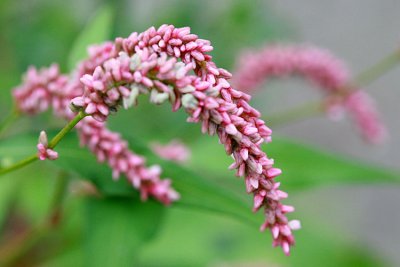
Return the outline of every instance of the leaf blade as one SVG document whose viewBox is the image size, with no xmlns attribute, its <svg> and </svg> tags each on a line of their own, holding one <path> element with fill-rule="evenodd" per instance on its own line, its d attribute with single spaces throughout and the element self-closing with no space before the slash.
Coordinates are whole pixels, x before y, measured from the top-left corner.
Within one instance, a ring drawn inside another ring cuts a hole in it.
<svg viewBox="0 0 400 267">
<path fill-rule="evenodd" d="M 111 33 L 112 24 L 113 16 L 113 11 L 111 6 L 105 5 L 97 10 L 93 17 L 89 20 L 85 27 L 79 35 L 73 45 L 70 53 L 68 59 L 68 68 L 71 72 L 74 68 L 78 62 L 86 57 L 87 53 L 87 47 L 92 44 L 97 44 L 103 42 L 109 38 Z"/>
</svg>

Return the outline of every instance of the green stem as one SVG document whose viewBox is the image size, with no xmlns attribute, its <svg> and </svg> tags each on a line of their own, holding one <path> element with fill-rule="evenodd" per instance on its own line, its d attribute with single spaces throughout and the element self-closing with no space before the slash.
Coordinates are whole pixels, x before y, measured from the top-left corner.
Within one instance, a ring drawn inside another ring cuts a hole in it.
<svg viewBox="0 0 400 267">
<path fill-rule="evenodd" d="M 4 120 L 0 125 L 0 135 L 6 130 L 8 126 L 12 124 L 15 120 L 17 120 L 20 115 L 20 114 L 17 109 L 14 108 L 12 111 Z"/>
<path fill-rule="evenodd" d="M 37 160 L 38 158 L 37 154 L 34 154 L 8 167 L 0 169 L 0 175 L 2 175 L 11 172 L 15 170 L 17 170 Z"/>
<path fill-rule="evenodd" d="M 48 147 L 51 149 L 55 148 L 56 146 L 66 134 L 72 130 L 83 118 L 87 116 L 83 111 L 80 111 L 62 130 L 50 141 Z"/>
<path fill-rule="evenodd" d="M 75 127 L 77 123 L 81 120 L 86 116 L 88 116 L 82 111 L 81 111 L 59 132 L 49 143 L 48 148 L 52 149 L 56 147 L 57 144 L 61 141 L 63 137 Z M 0 176 L 4 174 L 8 173 L 21 168 L 37 160 L 38 160 L 38 158 L 37 154 L 34 154 L 8 167 L 1 169 L 0 170 Z"/>
<path fill-rule="evenodd" d="M 271 116 L 265 117 L 265 121 L 267 122 L 268 126 L 272 126 L 272 127 L 277 125 L 308 118 L 309 117 L 320 113 L 323 109 L 323 104 L 320 102 L 316 102 L 312 103 L 308 103 L 304 105 L 287 110 Z"/>
<path fill-rule="evenodd" d="M 399 49 L 384 58 L 369 68 L 356 75 L 353 82 L 348 85 L 341 88 L 344 92 L 351 90 L 355 87 L 364 87 L 368 85 L 380 77 L 400 63 L 400 49 Z M 295 121 L 299 119 L 304 119 L 311 116 L 316 115 L 322 112 L 324 103 L 322 101 L 317 103 L 308 103 L 302 106 L 293 108 L 283 112 L 273 115 L 266 119 L 267 123 L 269 121 L 269 125 L 277 125 L 290 122 Z"/>
<path fill-rule="evenodd" d="M 369 68 L 363 71 L 356 76 L 354 80 L 355 81 L 354 83 L 357 87 L 361 87 L 366 86 L 374 81 L 386 73 L 400 63 L 400 49 L 399 49 L 384 58 Z"/>
</svg>

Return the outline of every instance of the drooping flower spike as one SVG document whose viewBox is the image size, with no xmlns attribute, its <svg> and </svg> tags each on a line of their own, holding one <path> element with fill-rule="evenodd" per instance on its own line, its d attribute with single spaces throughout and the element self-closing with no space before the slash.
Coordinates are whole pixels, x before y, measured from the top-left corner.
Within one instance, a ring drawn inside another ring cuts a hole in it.
<svg viewBox="0 0 400 267">
<path fill-rule="evenodd" d="M 237 70 L 234 75 L 234 84 L 241 90 L 247 93 L 251 93 L 261 86 L 263 82 L 275 77 L 284 77 L 292 75 L 299 75 L 312 82 L 319 88 L 323 90 L 326 98 L 326 111 L 329 117 L 334 119 L 341 117 L 345 109 L 353 119 L 363 137 L 369 142 L 376 143 L 383 141 L 387 134 L 386 130 L 380 119 L 373 99 L 364 91 L 358 88 L 348 88 L 352 85 L 349 73 L 344 63 L 327 51 L 316 47 L 300 45 L 284 46 L 273 45 L 264 47 L 261 51 L 250 51 L 242 54 L 237 63 Z"/>
<path fill-rule="evenodd" d="M 129 180 L 142 191 L 142 195 L 151 194 L 165 203 L 175 197 L 168 180 L 158 180 L 160 170 L 156 168 L 145 169 L 146 173 L 140 172 L 144 167 L 141 158 L 129 157 L 132 153 L 126 149 L 126 143 L 116 134 L 112 133 L 105 128 L 104 122 L 110 113 L 115 111 L 122 106 L 126 108 L 136 104 L 138 95 L 150 92 L 150 102 L 157 104 L 170 100 L 174 111 L 183 106 L 190 116 L 188 120 L 192 122 L 202 122 L 202 130 L 212 135 L 217 133 L 228 154 L 233 156 L 235 162 L 229 167 L 237 170 L 237 176 L 244 176 L 247 191 L 254 194 L 254 210 L 264 209 L 265 221 L 261 228 L 270 228 L 274 239 L 273 246 L 282 246 L 285 253 L 289 254 L 290 246 L 294 244 L 294 239 L 291 231 L 300 227 L 297 220 L 289 222 L 285 214 L 294 211 L 293 207 L 284 205 L 280 201 L 288 196 L 278 188 L 280 184 L 273 181 L 282 171 L 273 167 L 273 163 L 260 148 L 261 143 L 271 141 L 271 131 L 260 118 L 260 113 L 249 105 L 250 96 L 232 88 L 227 81 L 231 76 L 226 70 L 217 67 L 211 60 L 211 56 L 205 53 L 212 50 L 210 43 L 190 33 L 189 28 L 175 28 L 170 25 L 163 25 L 157 30 L 153 27 L 141 34 L 134 33 L 126 39 L 117 38 L 115 43 L 109 43 L 95 51 L 90 59 L 80 66 L 67 87 L 72 94 L 82 90 L 82 86 L 76 83 L 76 78 L 94 68 L 93 73 L 85 75 L 80 79 L 86 88 L 71 101 L 75 110 L 80 109 L 91 115 L 83 120 L 78 126 L 82 143 L 88 146 L 97 156 L 99 160 L 106 160 L 113 169 L 116 178 L 120 172 L 124 172 Z M 151 181 L 150 186 L 146 187 L 147 181 Z M 166 196 L 166 200 L 159 196 Z"/>
<path fill-rule="evenodd" d="M 114 45 L 117 54 L 96 68 L 92 75 L 84 75 L 81 80 L 85 87 L 84 94 L 72 100 L 73 108 L 83 110 L 100 122 L 105 121 L 110 114 L 122 106 L 126 108 L 136 104 L 139 94 L 150 94 L 150 102 L 160 104 L 167 101 L 171 102 L 174 110 L 184 107 L 189 116 L 188 122 L 202 122 L 202 130 L 212 135 L 217 133 L 221 142 L 225 147 L 227 154 L 232 155 L 235 161 L 230 168 L 237 170 L 237 175 L 245 177 L 247 191 L 254 194 L 254 210 L 264 209 L 266 219 L 262 227 L 271 229 L 274 239 L 274 245 L 282 246 L 285 253 L 289 255 L 289 247 L 295 243 L 285 214 L 294 211 L 293 207 L 281 204 L 280 200 L 287 197 L 287 194 L 279 190 L 279 184 L 273 179 L 281 173 L 280 169 L 273 168 L 273 163 L 260 148 L 261 143 L 271 141 L 271 131 L 260 118 L 260 113 L 248 104 L 250 96 L 232 88 L 227 80 L 232 76 L 225 70 L 217 67 L 206 52 L 212 51 L 212 47 L 208 41 L 200 39 L 187 28 L 175 28 L 170 25 L 163 25 L 159 29 L 151 28 L 141 34 L 135 33 L 125 39 L 117 38 Z"/>
</svg>

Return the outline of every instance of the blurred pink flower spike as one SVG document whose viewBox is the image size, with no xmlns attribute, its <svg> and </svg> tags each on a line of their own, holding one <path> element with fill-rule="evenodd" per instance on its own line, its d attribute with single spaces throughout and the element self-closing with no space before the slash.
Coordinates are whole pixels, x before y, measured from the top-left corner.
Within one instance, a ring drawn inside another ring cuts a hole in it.
<svg viewBox="0 0 400 267">
<path fill-rule="evenodd" d="M 151 146 L 152 150 L 159 156 L 164 159 L 177 162 L 179 163 L 183 163 L 188 161 L 191 155 L 191 151 L 190 150 L 185 144 L 178 140 L 172 140 L 167 144 L 163 145 L 159 143 L 152 143 Z"/>
<path fill-rule="evenodd" d="M 346 108 L 359 128 L 362 129 L 362 134 L 365 139 L 370 142 L 375 143 L 381 143 L 388 138 L 388 134 L 387 130 L 380 122 L 379 115 L 375 106 L 375 101 L 365 91 L 357 90 L 350 93 L 346 99 L 344 104 Z"/>
<path fill-rule="evenodd" d="M 284 77 L 294 75 L 300 75 L 314 84 L 323 91 L 326 98 L 326 111 L 329 117 L 336 120 L 340 119 L 345 111 L 349 112 L 350 117 L 354 120 L 362 136 L 369 142 L 373 143 L 382 142 L 387 136 L 386 129 L 381 121 L 373 99 L 365 92 L 352 86 L 350 76 L 344 62 L 333 56 L 330 52 L 320 48 L 309 46 L 300 45 L 284 46 L 275 45 L 264 47 L 261 51 L 249 52 L 243 53 L 237 64 L 237 70 L 234 76 L 234 84 L 241 90 L 248 93 L 253 92 L 266 80 L 275 77 Z"/>
<path fill-rule="evenodd" d="M 61 89 L 66 87 L 68 79 L 68 77 L 59 73 L 59 68 L 57 64 L 53 64 L 48 68 L 43 68 L 39 70 L 33 67 L 29 67 L 28 71 L 24 78 L 24 83 L 13 90 L 13 95 L 18 109 L 22 113 L 33 115 L 43 112 L 52 107 L 59 113 L 65 113 L 69 105 L 70 98 L 66 97 L 66 93 Z"/>
<path fill-rule="evenodd" d="M 58 157 L 58 153 L 56 152 L 52 149 L 48 148 L 48 142 L 47 135 L 45 131 L 41 131 L 40 135 L 39 136 L 39 142 L 37 146 L 39 159 L 43 161 L 43 160 L 47 159 L 52 160 L 56 160 Z"/>
</svg>

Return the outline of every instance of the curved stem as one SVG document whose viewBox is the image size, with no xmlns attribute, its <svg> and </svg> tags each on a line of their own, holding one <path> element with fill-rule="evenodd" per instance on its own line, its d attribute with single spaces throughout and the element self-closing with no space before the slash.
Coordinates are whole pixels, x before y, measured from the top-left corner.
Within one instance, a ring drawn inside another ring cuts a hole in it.
<svg viewBox="0 0 400 267">
<path fill-rule="evenodd" d="M 60 142 L 62 138 L 76 126 L 83 118 L 87 116 L 83 111 L 80 111 L 62 130 L 50 141 L 48 147 L 52 149 L 53 148 Z"/>
<path fill-rule="evenodd" d="M 12 111 L 4 120 L 0 125 L 0 135 L 6 130 L 8 126 L 12 124 L 20 115 L 19 111 L 18 110 L 14 108 Z"/>
<path fill-rule="evenodd" d="M 82 111 L 80 111 L 59 133 L 49 142 L 48 148 L 52 149 L 56 147 L 56 146 L 68 132 L 70 132 L 76 125 L 80 121 L 86 116 L 88 116 Z M 1 169 L 0 170 L 0 175 L 2 175 L 13 171 L 21 168 L 37 160 L 38 160 L 38 158 L 37 154 L 34 154 L 8 167 Z"/>
<path fill-rule="evenodd" d="M 38 158 L 37 154 L 34 154 L 8 167 L 0 169 L 0 175 L 2 175 L 13 171 L 21 168 L 37 160 Z"/>
<path fill-rule="evenodd" d="M 399 49 L 385 57 L 370 67 L 356 75 L 353 81 L 348 86 L 344 86 L 343 90 L 350 90 L 355 87 L 363 87 L 368 85 L 392 69 L 400 63 L 400 49 Z M 283 112 L 273 115 L 266 119 L 266 121 L 271 121 L 269 125 L 277 125 L 294 121 L 316 115 L 322 112 L 324 103 L 322 101 L 317 103 L 308 103 L 302 106 L 293 108 Z"/>
</svg>

